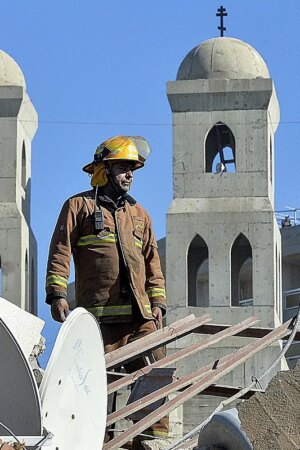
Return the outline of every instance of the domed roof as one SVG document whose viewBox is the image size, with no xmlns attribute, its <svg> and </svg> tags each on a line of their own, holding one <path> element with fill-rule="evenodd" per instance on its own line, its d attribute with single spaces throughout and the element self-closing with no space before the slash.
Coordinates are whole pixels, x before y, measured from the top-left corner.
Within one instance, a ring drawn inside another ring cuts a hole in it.
<svg viewBox="0 0 300 450">
<path fill-rule="evenodd" d="M 266 64 L 263 59 L 253 47 L 242 41 L 234 38 L 224 37 L 218 37 L 206 41 L 191 50 L 184 59 L 179 68 L 177 76 L 177 80 L 210 79 L 242 79 L 265 78 L 271 78 Z"/>
<path fill-rule="evenodd" d="M 26 84 L 24 76 L 20 68 L 13 58 L 6 53 L 0 49 L 0 86 L 21 86 L 26 88 Z"/>
</svg>

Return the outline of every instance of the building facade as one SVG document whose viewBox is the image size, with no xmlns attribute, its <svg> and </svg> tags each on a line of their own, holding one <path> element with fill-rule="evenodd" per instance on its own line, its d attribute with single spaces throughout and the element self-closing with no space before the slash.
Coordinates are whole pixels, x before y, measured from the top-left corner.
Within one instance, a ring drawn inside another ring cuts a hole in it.
<svg viewBox="0 0 300 450">
<path fill-rule="evenodd" d="M 192 49 L 180 64 L 176 81 L 167 82 L 167 94 L 173 117 L 173 199 L 167 214 L 166 254 L 165 254 L 167 290 L 169 302 L 168 319 L 170 323 L 192 313 L 198 316 L 208 312 L 216 323 L 234 324 L 256 314 L 264 327 L 277 327 L 282 320 L 281 253 L 281 237 L 274 211 L 274 137 L 279 120 L 279 106 L 274 85 L 265 62 L 253 47 L 239 40 L 231 38 L 215 38 L 207 41 Z M 252 376 L 259 377 L 272 362 L 280 350 L 279 342 L 263 351 L 221 381 L 228 385 L 243 386 L 249 384 Z M 184 361 L 178 366 L 180 373 L 188 373 L 243 345 L 239 339 L 233 338 L 202 353 L 191 361 Z M 197 398 L 184 407 L 184 425 L 186 430 L 203 420 L 221 399 L 201 398 L 200 403 Z M 283 369 L 287 367 L 284 360 L 276 369 Z"/>
<path fill-rule="evenodd" d="M 30 224 L 31 150 L 31 143 L 38 126 L 38 116 L 26 91 L 26 84 L 22 71 L 14 60 L 6 52 L 0 51 L 0 218 L 0 284 L 1 290 L 0 295 L 15 304 L 32 313 L 37 313 L 37 245 Z"/>
</svg>

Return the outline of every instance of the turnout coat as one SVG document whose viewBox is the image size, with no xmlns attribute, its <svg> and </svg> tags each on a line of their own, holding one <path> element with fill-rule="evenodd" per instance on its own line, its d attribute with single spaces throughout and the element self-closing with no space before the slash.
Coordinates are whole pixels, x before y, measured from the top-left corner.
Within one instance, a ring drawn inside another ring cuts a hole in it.
<svg viewBox="0 0 300 450">
<path fill-rule="evenodd" d="M 47 268 L 46 289 L 46 302 L 51 304 L 52 300 L 58 297 L 67 298 L 67 288 L 70 271 L 70 262 L 73 254 L 75 270 L 75 297 L 76 305 L 85 308 L 94 314 L 102 322 L 118 322 L 134 320 L 134 315 L 139 314 L 146 320 L 153 319 L 151 309 L 155 306 L 160 306 L 165 313 L 166 305 L 165 284 L 161 269 L 156 240 L 153 231 L 151 220 L 146 210 L 127 194 L 120 198 L 117 205 L 107 196 L 99 195 L 97 201 L 98 209 L 101 213 L 103 221 L 101 230 L 97 230 L 95 224 L 95 190 L 90 190 L 73 196 L 65 202 L 60 213 L 51 241 Z"/>
</svg>

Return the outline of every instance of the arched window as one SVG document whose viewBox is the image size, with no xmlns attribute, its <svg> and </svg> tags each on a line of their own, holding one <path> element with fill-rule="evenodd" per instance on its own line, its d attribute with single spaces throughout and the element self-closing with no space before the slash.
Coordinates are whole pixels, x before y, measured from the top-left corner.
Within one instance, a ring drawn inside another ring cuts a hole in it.
<svg viewBox="0 0 300 450">
<path fill-rule="evenodd" d="M 29 301 L 30 307 L 30 312 L 34 314 L 36 313 L 35 294 L 35 267 L 33 258 L 32 257 L 31 264 L 30 285 L 30 297 Z"/>
<path fill-rule="evenodd" d="M 0 296 L 2 297 L 3 292 L 2 291 L 2 266 L 1 262 L 2 264 L 1 258 L 1 254 L 0 256 Z"/>
<path fill-rule="evenodd" d="M 189 246 L 188 255 L 188 306 L 195 306 L 204 307 L 209 305 L 208 289 L 209 276 L 208 269 L 208 248 L 204 240 L 198 235 L 196 235 Z"/>
<path fill-rule="evenodd" d="M 273 152 L 272 137 L 270 137 L 270 164 L 269 168 L 270 172 L 270 181 L 272 185 L 273 171 Z"/>
<path fill-rule="evenodd" d="M 203 261 L 198 269 L 197 273 L 196 286 L 196 306 L 206 307 L 209 306 L 209 263 L 208 258 Z"/>
<path fill-rule="evenodd" d="M 252 255 L 252 250 L 249 240 L 241 233 L 236 239 L 232 247 L 231 254 L 231 306 L 247 306 L 253 304 L 253 278 Z"/>
<path fill-rule="evenodd" d="M 279 315 L 279 309 L 278 305 L 279 297 L 279 278 L 278 280 L 279 274 L 278 255 L 278 249 L 277 244 L 276 242 L 275 251 L 275 261 L 276 265 L 275 274 L 275 300 L 276 310 Z"/>
<path fill-rule="evenodd" d="M 224 124 L 218 121 L 212 128 L 208 134 L 205 145 L 205 164 L 206 172 L 212 173 L 232 172 L 236 171 L 235 142 L 234 136 L 231 130 Z"/>
<path fill-rule="evenodd" d="M 26 249 L 25 260 L 25 308 L 28 312 L 29 308 L 29 276 L 28 257 L 28 253 Z"/>
<path fill-rule="evenodd" d="M 25 190 L 26 186 L 26 181 L 27 176 L 26 171 L 26 152 L 25 143 L 23 140 L 22 149 L 22 157 L 21 174 L 21 184 L 24 190 Z"/>
<path fill-rule="evenodd" d="M 282 316 L 282 306 L 281 301 L 282 295 L 281 288 L 282 290 L 281 283 L 282 276 L 281 271 L 281 254 L 279 249 L 278 248 L 278 247 L 276 243 L 276 308 L 279 318 L 283 317 Z M 297 276 L 297 281 L 299 284 L 299 276 Z"/>
</svg>

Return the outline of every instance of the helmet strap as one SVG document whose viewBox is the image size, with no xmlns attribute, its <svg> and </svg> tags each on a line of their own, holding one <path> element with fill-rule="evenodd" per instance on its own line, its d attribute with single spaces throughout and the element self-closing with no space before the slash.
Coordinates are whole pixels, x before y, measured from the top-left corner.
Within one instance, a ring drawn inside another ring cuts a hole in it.
<svg viewBox="0 0 300 450">
<path fill-rule="evenodd" d="M 119 191 L 111 175 L 111 169 L 109 163 L 105 163 L 105 167 L 106 173 L 108 180 L 108 181 L 113 189 L 115 193 L 117 198 L 118 198 L 122 195 Z"/>
</svg>

